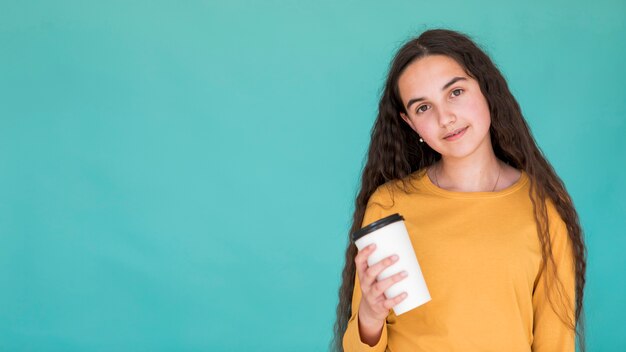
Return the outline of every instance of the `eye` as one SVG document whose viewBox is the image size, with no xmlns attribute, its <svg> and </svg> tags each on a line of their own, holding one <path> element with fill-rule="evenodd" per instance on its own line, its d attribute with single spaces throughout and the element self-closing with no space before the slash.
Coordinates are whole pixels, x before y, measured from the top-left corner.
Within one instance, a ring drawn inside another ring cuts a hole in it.
<svg viewBox="0 0 626 352">
<path fill-rule="evenodd" d="M 459 96 L 464 90 L 460 88 L 459 88 L 452 90 L 452 94 L 455 96 Z M 427 110 L 422 110 L 422 107 L 426 107 L 428 105 L 420 105 L 416 110 L 416 114 L 419 114 L 424 112 Z M 454 93 L 458 91 L 460 93 L 456 94 Z"/>
<path fill-rule="evenodd" d="M 419 114 L 425 111 L 426 110 L 421 110 L 422 107 L 426 107 L 428 105 L 423 105 L 419 106 L 416 110 L 416 113 Z"/>
</svg>

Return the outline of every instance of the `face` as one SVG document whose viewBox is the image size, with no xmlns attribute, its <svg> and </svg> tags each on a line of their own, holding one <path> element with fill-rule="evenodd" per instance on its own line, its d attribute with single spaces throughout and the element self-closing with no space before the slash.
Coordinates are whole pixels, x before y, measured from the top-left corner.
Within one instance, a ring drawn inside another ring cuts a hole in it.
<svg viewBox="0 0 626 352">
<path fill-rule="evenodd" d="M 399 93 L 407 114 L 401 113 L 403 120 L 434 150 L 440 153 L 443 158 L 462 158 L 474 153 L 493 153 L 489 134 L 490 120 L 490 114 L 488 104 L 480 89 L 478 82 L 466 73 L 462 67 L 453 59 L 442 55 L 432 55 L 421 58 L 410 64 L 400 76 L 398 82 Z M 466 128 L 464 132 L 452 139 L 443 139 L 447 134 L 461 128 Z"/>
</svg>

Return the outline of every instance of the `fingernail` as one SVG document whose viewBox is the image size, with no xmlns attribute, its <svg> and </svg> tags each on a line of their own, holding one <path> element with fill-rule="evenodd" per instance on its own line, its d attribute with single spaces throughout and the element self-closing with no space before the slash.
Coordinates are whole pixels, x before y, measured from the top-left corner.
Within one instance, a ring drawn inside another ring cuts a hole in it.
<svg viewBox="0 0 626 352">
<path fill-rule="evenodd" d="M 392 258 L 393 262 L 394 261 L 398 260 L 398 256 L 397 255 L 393 255 Z"/>
<path fill-rule="evenodd" d="M 407 277 L 408 275 L 409 274 L 405 271 L 401 273 L 401 277 Z"/>
</svg>

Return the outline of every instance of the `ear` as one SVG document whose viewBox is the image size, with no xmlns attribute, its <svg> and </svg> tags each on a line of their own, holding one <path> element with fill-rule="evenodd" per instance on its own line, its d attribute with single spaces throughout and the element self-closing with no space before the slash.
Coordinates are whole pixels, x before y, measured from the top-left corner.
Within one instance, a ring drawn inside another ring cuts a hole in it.
<svg viewBox="0 0 626 352">
<path fill-rule="evenodd" d="M 408 116 L 405 113 L 401 112 L 400 111 L 400 115 L 403 120 L 416 132 L 418 132 L 417 131 L 414 126 L 412 122 Z"/>
</svg>

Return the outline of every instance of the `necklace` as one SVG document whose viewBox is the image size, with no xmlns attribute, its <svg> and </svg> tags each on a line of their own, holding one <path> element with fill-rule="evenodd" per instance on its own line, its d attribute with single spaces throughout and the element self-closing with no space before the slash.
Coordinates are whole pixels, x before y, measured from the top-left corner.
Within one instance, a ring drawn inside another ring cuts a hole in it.
<svg viewBox="0 0 626 352">
<path fill-rule="evenodd" d="M 499 167 L 499 170 L 496 182 L 491 192 L 494 192 L 498 183 L 500 175 L 501 167 Z M 437 185 L 437 187 L 441 188 L 438 183 L 437 177 L 437 173 L 435 169 L 434 171 L 435 181 Z"/>
</svg>

